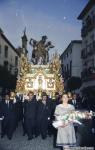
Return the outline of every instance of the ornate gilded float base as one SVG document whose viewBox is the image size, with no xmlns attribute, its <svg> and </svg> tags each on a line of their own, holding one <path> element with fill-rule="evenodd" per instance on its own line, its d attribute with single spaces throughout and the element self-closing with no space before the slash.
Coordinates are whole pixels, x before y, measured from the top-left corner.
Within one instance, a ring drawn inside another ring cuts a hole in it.
<svg viewBox="0 0 95 150">
<path fill-rule="evenodd" d="M 60 92 L 62 93 L 64 89 L 63 82 L 61 75 L 59 72 L 60 70 L 60 64 L 57 63 L 59 62 L 52 60 L 54 61 L 50 64 L 46 65 L 37 65 L 29 64 L 26 60 L 26 59 L 22 57 L 21 64 L 21 69 L 20 76 L 17 82 L 16 92 L 23 93 L 28 93 L 28 91 L 32 91 L 40 96 L 41 96 L 42 91 L 43 92 L 45 92 L 52 97 L 54 96 L 55 92 Z"/>
</svg>

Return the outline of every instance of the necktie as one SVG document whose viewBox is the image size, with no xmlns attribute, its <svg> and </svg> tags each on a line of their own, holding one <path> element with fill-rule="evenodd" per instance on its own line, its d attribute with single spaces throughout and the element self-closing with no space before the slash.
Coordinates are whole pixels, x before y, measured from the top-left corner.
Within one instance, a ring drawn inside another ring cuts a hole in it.
<svg viewBox="0 0 95 150">
<path fill-rule="evenodd" d="M 9 100 L 7 103 L 9 109 Z"/>
<path fill-rule="evenodd" d="M 74 100 L 74 104 L 76 105 L 76 100 Z"/>
<path fill-rule="evenodd" d="M 76 101 L 74 99 L 73 101 L 73 105 L 76 105 Z"/>
</svg>

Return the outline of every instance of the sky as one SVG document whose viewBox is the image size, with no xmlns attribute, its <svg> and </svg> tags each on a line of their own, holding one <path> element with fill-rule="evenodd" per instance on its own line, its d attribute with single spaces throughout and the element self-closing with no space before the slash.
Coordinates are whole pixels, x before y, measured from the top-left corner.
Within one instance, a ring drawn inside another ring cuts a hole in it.
<svg viewBox="0 0 95 150">
<path fill-rule="evenodd" d="M 29 42 L 30 38 L 35 38 L 33 39 L 40 40 L 42 35 L 46 35 L 48 36 L 48 40 L 52 41 L 52 44 L 56 47 L 50 51 L 54 52 L 56 51 L 61 54 L 69 44 L 72 40 L 80 40 L 81 38 L 81 21 L 77 20 L 78 16 L 85 6 L 87 4 L 88 0 L 0 0 L 0 26 L 4 32 L 4 33 L 16 48 L 20 46 L 21 46 L 21 37 L 23 34 L 24 29 L 26 26 L 26 32 L 28 39 L 28 46 L 29 54 L 31 54 L 32 49 L 29 45 Z"/>
</svg>

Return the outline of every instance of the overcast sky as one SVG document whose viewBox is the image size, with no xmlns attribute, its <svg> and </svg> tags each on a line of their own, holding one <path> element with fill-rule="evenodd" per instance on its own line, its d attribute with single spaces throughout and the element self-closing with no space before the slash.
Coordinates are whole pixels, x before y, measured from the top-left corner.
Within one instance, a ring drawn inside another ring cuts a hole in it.
<svg viewBox="0 0 95 150">
<path fill-rule="evenodd" d="M 23 33 L 23 31 L 26 25 L 28 41 L 31 37 L 39 41 L 42 35 L 47 35 L 49 40 L 53 41 L 52 42 L 55 47 L 53 51 L 56 50 L 62 53 L 68 45 L 69 44 L 71 40 L 76 40 L 81 39 L 80 32 L 81 34 L 81 21 L 78 21 L 77 18 L 80 13 L 86 4 L 87 4 L 88 0 L 0 0 L 0 26 L 3 30 L 5 34 L 15 47 L 21 46 L 21 37 Z M 31 51 L 31 47 L 29 45 L 27 50 Z"/>
</svg>

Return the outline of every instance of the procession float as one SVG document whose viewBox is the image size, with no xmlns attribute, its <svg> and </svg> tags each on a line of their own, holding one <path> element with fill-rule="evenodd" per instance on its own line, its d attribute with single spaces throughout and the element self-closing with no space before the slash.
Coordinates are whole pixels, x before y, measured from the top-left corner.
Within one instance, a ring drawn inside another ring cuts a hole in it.
<svg viewBox="0 0 95 150">
<path fill-rule="evenodd" d="M 48 40 L 47 36 L 42 36 L 41 40 L 37 41 L 36 40 L 31 38 L 29 42 L 32 48 L 32 52 L 31 61 L 28 60 L 27 51 L 27 39 L 25 31 L 24 30 L 24 35 L 22 38 L 22 51 L 20 59 L 20 69 L 17 82 L 16 88 L 16 92 L 23 93 L 27 93 L 28 91 L 32 91 L 40 96 L 42 92 L 45 92 L 52 97 L 54 96 L 55 92 L 60 92 L 62 93 L 64 89 L 64 85 L 63 80 L 61 73 L 61 63 L 59 54 L 56 52 L 55 52 L 50 60 L 49 55 L 49 50 L 53 48 L 54 48 L 51 41 L 48 41 Z"/>
</svg>

